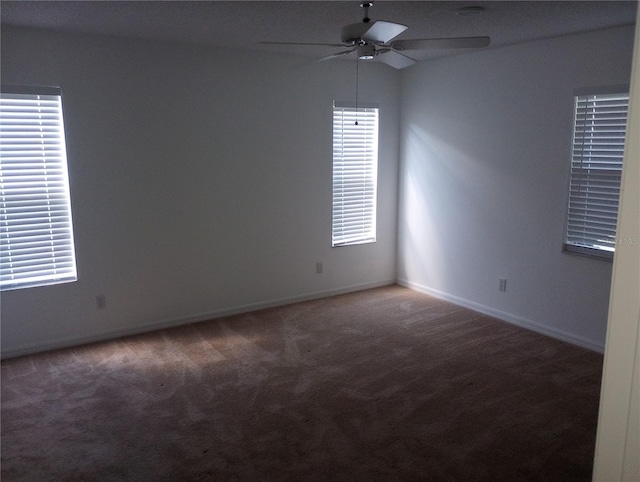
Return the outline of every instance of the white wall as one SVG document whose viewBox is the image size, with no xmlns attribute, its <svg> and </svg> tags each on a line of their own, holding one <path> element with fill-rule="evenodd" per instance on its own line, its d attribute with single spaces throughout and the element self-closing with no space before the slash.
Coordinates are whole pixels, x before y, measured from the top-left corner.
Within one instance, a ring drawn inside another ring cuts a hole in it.
<svg viewBox="0 0 640 482">
<path fill-rule="evenodd" d="M 361 64 L 361 100 L 381 104 L 378 243 L 335 249 L 330 248 L 331 146 L 331 101 L 354 99 L 354 64 L 342 61 L 305 64 L 305 59 L 6 27 L 2 31 L 2 83 L 60 85 L 63 90 L 79 280 L 75 283 L 1 293 L 2 356 L 12 355 L 300 299 L 392 282 L 397 277 L 401 283 L 595 349 L 603 349 L 612 263 L 562 253 L 573 89 L 580 87 L 619 84 L 629 81 L 633 28 L 626 27 L 484 51 L 419 64 L 400 73 L 381 64 Z M 96 310 L 95 295 L 106 294 L 107 310 Z M 507 293 L 498 292 L 497 279 L 508 278 Z M 325 273 L 315 274 L 315 261 L 324 261 Z M 401 156 L 398 205 L 398 148 Z M 398 207 L 398 244 L 396 252 L 396 212 Z"/>
<path fill-rule="evenodd" d="M 574 88 L 629 83 L 634 27 L 623 27 L 456 56 L 418 65 L 403 73 L 401 115 L 401 168 L 399 212 L 398 275 L 401 283 L 573 342 L 602 351 L 604 345 L 611 274 L 611 262 L 562 253 L 568 182 Z M 498 291 L 498 278 L 507 278 L 507 292 Z"/>
<path fill-rule="evenodd" d="M 75 283 L 6 292 L 1 294 L 2 352 L 6 356 L 283 302 L 393 282 L 395 273 L 399 106 L 398 73 L 384 65 L 361 65 L 360 100 L 381 104 L 378 243 L 331 249 L 331 101 L 354 99 L 355 63 L 340 61 L 309 64 L 307 59 L 214 50 L 204 48 L 2 27 L 2 84 L 61 86 L 63 94 L 72 205 L 79 279 Z M 106 295 L 107 309 L 96 310 L 95 295 Z M 324 274 L 315 274 L 316 261 L 324 262 Z"/>
</svg>

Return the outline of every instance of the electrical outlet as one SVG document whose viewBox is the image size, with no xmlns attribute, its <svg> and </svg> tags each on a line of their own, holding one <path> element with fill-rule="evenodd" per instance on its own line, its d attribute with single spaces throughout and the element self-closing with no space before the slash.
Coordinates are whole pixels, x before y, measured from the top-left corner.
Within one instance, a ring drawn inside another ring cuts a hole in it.
<svg viewBox="0 0 640 482">
<path fill-rule="evenodd" d="M 499 280 L 499 291 L 504 292 L 506 292 L 507 279 L 502 278 L 500 279 Z"/>
<path fill-rule="evenodd" d="M 316 265 L 316 273 L 319 274 L 323 273 L 323 263 L 321 262 L 317 262 Z"/>
<path fill-rule="evenodd" d="M 96 299 L 96 308 L 100 310 L 106 308 L 106 299 L 105 295 L 104 295 L 100 294 L 102 295 L 97 295 L 95 299 Z"/>
</svg>

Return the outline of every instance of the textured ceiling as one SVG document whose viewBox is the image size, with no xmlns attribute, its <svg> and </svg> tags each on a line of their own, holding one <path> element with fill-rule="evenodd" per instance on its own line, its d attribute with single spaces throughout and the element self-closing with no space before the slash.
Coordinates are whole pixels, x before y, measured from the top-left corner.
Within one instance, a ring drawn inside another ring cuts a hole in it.
<svg viewBox="0 0 640 482">
<path fill-rule="evenodd" d="M 341 26 L 361 21 L 363 13 L 358 1 L 118 1 L 4 1 L 0 4 L 2 25 L 16 25 L 159 40 L 175 41 L 214 46 L 286 53 L 319 57 L 331 54 L 337 50 L 330 47 L 260 45 L 261 41 L 340 43 Z M 491 48 L 546 37 L 635 23 L 637 0 L 621 1 L 387 1 L 378 0 L 370 11 L 370 18 L 405 24 L 410 27 L 397 39 L 473 36 L 491 36 Z M 459 15 L 460 7 L 480 5 L 486 9 L 479 15 Z M 456 52 L 445 51 L 411 52 L 419 60 Z"/>
</svg>

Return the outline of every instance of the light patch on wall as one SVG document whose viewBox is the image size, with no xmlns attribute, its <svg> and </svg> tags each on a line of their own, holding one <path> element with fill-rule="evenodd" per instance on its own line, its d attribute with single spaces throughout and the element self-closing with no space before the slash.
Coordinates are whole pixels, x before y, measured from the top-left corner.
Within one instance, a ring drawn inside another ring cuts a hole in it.
<svg viewBox="0 0 640 482">
<path fill-rule="evenodd" d="M 405 164 L 401 181 L 402 193 L 400 200 L 402 216 L 400 222 L 405 224 L 400 230 L 405 235 L 400 239 L 402 255 L 398 259 L 400 276 L 410 279 L 419 279 L 431 287 L 446 288 L 457 268 L 445 262 L 447 247 L 453 244 L 460 246 L 469 246 L 480 243 L 484 244 L 495 242 L 491 238 L 492 230 L 479 229 L 491 223 L 491 214 L 477 211 L 477 205 L 487 205 L 487 196 L 491 198 L 491 203 L 499 204 L 495 191 L 480 190 L 478 186 L 488 186 L 496 180 L 489 167 L 490 163 L 471 156 L 415 124 L 410 124 L 405 142 Z M 468 254 L 461 250 L 460 257 L 465 258 Z M 464 196 L 457 195 L 464 192 Z"/>
<path fill-rule="evenodd" d="M 406 161 L 401 180 L 402 192 L 400 202 L 402 207 L 400 211 L 401 215 L 400 223 L 405 225 L 399 231 L 406 234 L 400 241 L 400 248 L 403 255 L 399 256 L 398 263 L 399 272 L 406 279 L 415 279 L 421 273 L 429 273 L 430 279 L 438 285 L 442 284 L 447 271 L 442 263 L 442 241 L 438 228 L 437 217 L 428 199 L 428 194 L 424 189 L 421 181 L 425 176 L 427 170 L 426 163 L 430 161 L 422 156 L 423 149 L 430 143 L 426 132 L 412 124 L 405 139 Z"/>
</svg>

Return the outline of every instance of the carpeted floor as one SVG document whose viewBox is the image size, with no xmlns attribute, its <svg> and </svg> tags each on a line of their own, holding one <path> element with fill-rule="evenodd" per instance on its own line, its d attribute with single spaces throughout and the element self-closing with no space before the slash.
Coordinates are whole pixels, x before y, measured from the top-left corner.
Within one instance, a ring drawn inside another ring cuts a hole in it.
<svg viewBox="0 0 640 482">
<path fill-rule="evenodd" d="M 595 437 L 603 356 L 542 336 L 404 288 L 391 286 L 206 322 L 113 341 L 2 361 L 1 475 L 3 481 L 193 481 L 210 480 L 275 481 L 555 481 L 590 480 Z"/>
</svg>

